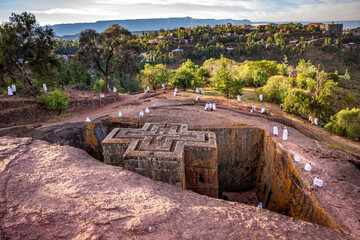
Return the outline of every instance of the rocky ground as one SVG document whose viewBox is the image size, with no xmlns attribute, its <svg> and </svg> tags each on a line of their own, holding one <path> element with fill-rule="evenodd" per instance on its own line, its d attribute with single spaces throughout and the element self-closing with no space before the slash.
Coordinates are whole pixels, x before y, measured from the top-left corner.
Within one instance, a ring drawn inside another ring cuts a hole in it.
<svg viewBox="0 0 360 240">
<path fill-rule="evenodd" d="M 351 236 L 323 227 L 291 218 L 272 212 L 247 205 L 210 198 L 166 184 L 154 181 L 118 167 L 106 165 L 94 159 L 82 150 L 66 146 L 55 146 L 43 141 L 21 138 L 1 137 L 0 142 L 0 187 L 1 191 L 0 208 L 0 238 L 5 239 L 240 239 L 350 239 Z"/>
<path fill-rule="evenodd" d="M 276 137 L 277 143 L 293 157 L 295 153 L 301 157 L 301 163 L 293 162 L 294 167 L 324 210 L 336 221 L 346 234 L 247 205 L 209 198 L 145 178 L 117 167 L 107 166 L 91 158 L 87 153 L 75 148 L 54 146 L 41 141 L 26 139 L 0 138 L 0 160 L 1 214 L 0 221 L 2 236 L 12 239 L 51 239 L 55 238 L 72 239 L 116 239 L 121 238 L 174 239 L 348 239 L 358 239 L 360 235 L 360 180 L 359 163 L 360 143 L 330 135 L 344 146 L 347 142 L 354 154 L 350 154 L 330 147 L 324 143 L 325 136 L 315 127 L 294 119 L 284 117 L 274 109 L 266 116 L 256 113 L 250 114 L 244 106 L 220 98 L 202 97 L 202 102 L 194 102 L 195 94 L 181 92 L 177 98 L 170 93 L 144 94 L 122 96 L 121 101 L 106 105 L 101 108 L 80 110 L 54 122 L 42 123 L 37 129 L 45 131 L 52 126 L 61 128 L 61 124 L 67 123 L 84 122 L 87 116 L 93 120 L 105 117 L 118 117 L 119 110 L 124 114 L 122 118 L 140 120 L 148 122 L 171 122 L 188 123 L 190 128 L 203 127 L 227 127 L 245 124 L 264 129 L 271 134 L 273 125 L 279 126 L 280 136 L 285 125 L 289 131 L 289 141 L 283 141 L 281 137 Z M 205 101 L 217 102 L 218 109 L 214 112 L 204 112 Z M 313 186 L 312 181 L 316 175 L 324 180 L 324 187 L 318 188 Z M 143 117 L 139 116 L 139 112 L 147 107 L 151 108 L 154 103 L 157 107 Z M 313 172 L 304 172 L 304 165 L 309 162 L 313 165 Z"/>
</svg>

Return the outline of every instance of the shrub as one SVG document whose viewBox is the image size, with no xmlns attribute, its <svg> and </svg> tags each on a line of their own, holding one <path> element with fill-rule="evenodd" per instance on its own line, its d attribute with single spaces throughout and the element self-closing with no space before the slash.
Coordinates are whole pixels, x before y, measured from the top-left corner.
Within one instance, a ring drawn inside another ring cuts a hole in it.
<svg viewBox="0 0 360 240">
<path fill-rule="evenodd" d="M 94 90 L 100 91 L 104 88 L 105 84 L 105 81 L 101 79 L 100 80 L 96 80 L 95 84 L 94 85 Z"/>
<path fill-rule="evenodd" d="M 300 89 L 304 89 L 306 88 L 307 80 L 305 76 L 303 75 L 305 74 L 301 74 L 301 73 L 297 75 L 296 80 L 297 81 L 297 85 Z"/>
<path fill-rule="evenodd" d="M 283 100 L 286 96 L 289 90 L 292 89 L 291 83 L 288 78 L 285 77 L 280 75 L 277 75 L 270 77 L 266 84 L 262 89 L 262 90 L 264 94 L 264 100 L 269 101 L 282 102 Z"/>
<path fill-rule="evenodd" d="M 346 136 L 353 139 L 358 140 L 360 139 L 360 109 L 358 108 L 354 108 L 350 110 L 348 108 L 342 110 L 330 118 L 330 122 L 326 125 L 325 126 L 326 129 L 338 135 Z"/>
<path fill-rule="evenodd" d="M 292 90 L 293 91 L 289 91 L 288 95 L 284 98 L 284 102 L 283 104 L 285 113 L 286 112 L 287 112 L 298 115 L 302 117 L 307 118 L 311 112 L 312 102 L 312 97 L 308 95 L 302 91 L 298 91 Z"/>
<path fill-rule="evenodd" d="M 47 109 L 52 110 L 58 110 L 59 112 L 59 114 L 65 110 L 68 104 L 68 99 L 69 99 L 66 94 L 67 93 L 61 93 L 60 91 L 56 90 L 52 92 L 47 94 L 42 94 L 42 95 L 37 97 L 38 101 L 41 103 L 46 105 Z"/>
</svg>

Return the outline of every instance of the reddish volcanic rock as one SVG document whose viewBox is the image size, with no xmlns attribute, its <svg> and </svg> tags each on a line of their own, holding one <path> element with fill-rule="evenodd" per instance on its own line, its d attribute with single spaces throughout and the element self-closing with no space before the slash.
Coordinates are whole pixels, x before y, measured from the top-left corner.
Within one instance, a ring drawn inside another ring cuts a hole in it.
<svg viewBox="0 0 360 240">
<path fill-rule="evenodd" d="M 210 198 L 163 183 L 154 181 L 118 167 L 106 165 L 94 159 L 82 150 L 71 147 L 52 145 L 43 141 L 22 138 L 0 137 L 0 186 L 1 190 L 0 205 L 0 238 L 5 239 L 348 239 L 349 235 L 320 226 L 247 205 Z"/>
</svg>

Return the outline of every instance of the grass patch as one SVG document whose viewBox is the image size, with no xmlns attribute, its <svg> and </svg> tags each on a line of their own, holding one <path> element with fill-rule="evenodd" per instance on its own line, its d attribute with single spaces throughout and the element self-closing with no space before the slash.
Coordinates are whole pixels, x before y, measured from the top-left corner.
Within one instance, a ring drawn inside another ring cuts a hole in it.
<svg viewBox="0 0 360 240">
<path fill-rule="evenodd" d="M 341 148 L 334 145 L 332 145 L 326 142 L 324 142 L 325 144 L 326 145 L 336 150 L 341 150 Z"/>
</svg>

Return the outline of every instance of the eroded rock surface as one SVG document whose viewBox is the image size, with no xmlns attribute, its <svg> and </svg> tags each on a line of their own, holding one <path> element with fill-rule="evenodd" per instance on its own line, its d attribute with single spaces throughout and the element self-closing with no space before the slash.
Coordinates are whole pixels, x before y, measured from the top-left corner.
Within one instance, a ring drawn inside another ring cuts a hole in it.
<svg viewBox="0 0 360 240">
<path fill-rule="evenodd" d="M 106 165 L 94 159 L 82 150 L 71 147 L 52 145 L 46 142 L 24 138 L 0 137 L 0 238 L 7 239 L 198 239 L 352 239 L 349 235 L 317 225 L 294 219 L 263 209 L 241 204 L 210 198 L 163 183 L 154 181 L 118 167 Z"/>
</svg>

